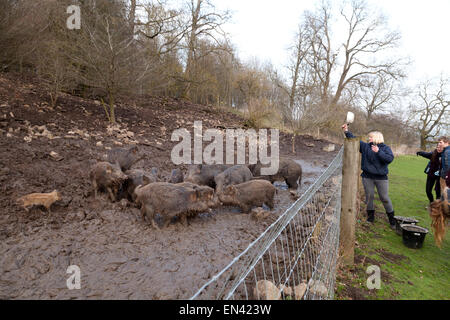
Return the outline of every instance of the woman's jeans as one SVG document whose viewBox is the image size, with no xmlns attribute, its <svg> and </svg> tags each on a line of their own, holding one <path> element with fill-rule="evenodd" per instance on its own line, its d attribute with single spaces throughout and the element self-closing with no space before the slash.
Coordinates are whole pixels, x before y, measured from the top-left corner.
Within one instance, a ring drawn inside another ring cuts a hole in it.
<svg viewBox="0 0 450 320">
<path fill-rule="evenodd" d="M 387 213 L 391 213 L 394 211 L 393 206 L 388 194 L 389 188 L 389 180 L 375 180 L 366 178 L 362 178 L 363 185 L 365 190 L 367 210 L 374 210 L 374 203 L 373 205 L 375 188 L 376 187 L 380 199 Z"/>
</svg>

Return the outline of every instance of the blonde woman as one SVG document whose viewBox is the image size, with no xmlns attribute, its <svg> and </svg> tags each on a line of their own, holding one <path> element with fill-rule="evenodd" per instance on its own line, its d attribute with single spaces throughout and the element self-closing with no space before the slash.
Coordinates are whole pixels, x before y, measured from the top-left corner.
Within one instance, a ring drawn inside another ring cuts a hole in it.
<svg viewBox="0 0 450 320">
<path fill-rule="evenodd" d="M 384 144 L 384 138 L 381 132 L 374 131 L 369 133 L 369 142 L 367 143 L 360 140 L 360 151 L 362 155 L 361 165 L 362 173 L 361 175 L 365 191 L 367 208 L 368 222 L 374 222 L 374 216 L 375 210 L 373 205 L 375 188 L 376 186 L 380 200 L 381 200 L 387 214 L 391 228 L 395 228 L 394 209 L 388 193 L 389 192 L 388 165 L 394 160 L 394 156 L 390 147 Z M 353 138 L 355 137 L 348 129 L 347 123 L 342 126 L 347 138 Z"/>
</svg>

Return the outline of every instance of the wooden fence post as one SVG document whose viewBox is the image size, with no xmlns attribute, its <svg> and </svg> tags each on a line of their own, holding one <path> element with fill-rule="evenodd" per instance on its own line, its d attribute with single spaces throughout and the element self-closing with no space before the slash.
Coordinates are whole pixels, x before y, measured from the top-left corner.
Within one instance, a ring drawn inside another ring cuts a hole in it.
<svg viewBox="0 0 450 320">
<path fill-rule="evenodd" d="M 359 138 L 345 138 L 344 143 L 343 165 L 342 172 L 342 185 L 341 206 L 340 229 L 340 254 L 342 265 L 354 265 L 354 256 L 355 234 L 357 208 L 358 186 L 358 176 L 360 164 L 359 151 Z"/>
</svg>

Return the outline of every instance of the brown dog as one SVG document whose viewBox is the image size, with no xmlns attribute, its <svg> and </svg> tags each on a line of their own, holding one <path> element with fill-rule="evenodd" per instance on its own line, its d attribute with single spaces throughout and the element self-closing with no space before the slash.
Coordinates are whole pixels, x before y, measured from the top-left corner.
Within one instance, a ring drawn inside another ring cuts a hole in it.
<svg viewBox="0 0 450 320">
<path fill-rule="evenodd" d="M 51 212 L 50 208 L 53 203 L 59 200 L 61 200 L 61 196 L 59 192 L 56 190 L 52 191 L 54 192 L 48 193 L 35 193 L 23 196 L 16 201 L 21 202 L 22 202 L 22 205 L 27 212 L 29 211 L 29 207 L 35 205 L 41 205 L 43 206 L 48 210 L 46 211 Z"/>
</svg>

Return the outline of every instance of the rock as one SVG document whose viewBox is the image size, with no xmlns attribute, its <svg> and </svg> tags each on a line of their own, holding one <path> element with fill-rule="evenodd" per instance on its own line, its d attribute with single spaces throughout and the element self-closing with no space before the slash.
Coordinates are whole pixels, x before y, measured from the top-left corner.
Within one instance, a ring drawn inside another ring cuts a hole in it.
<svg viewBox="0 0 450 320">
<path fill-rule="evenodd" d="M 261 220 L 267 218 L 270 214 L 271 213 L 267 211 L 260 207 L 259 207 L 251 210 L 250 214 L 253 219 L 257 220 Z"/>
<path fill-rule="evenodd" d="M 304 144 L 308 147 L 312 147 L 311 148 L 316 146 L 312 143 L 306 143 Z"/>
<path fill-rule="evenodd" d="M 330 152 L 336 151 L 335 150 L 335 145 L 333 144 L 329 144 L 323 148 L 323 151 Z"/>
<path fill-rule="evenodd" d="M 284 295 L 288 296 L 292 296 L 293 290 L 292 288 L 284 285 L 280 285 L 280 291 L 285 294 Z"/>
<path fill-rule="evenodd" d="M 317 280 L 316 281 L 312 279 L 311 279 L 308 284 L 310 293 L 316 296 L 326 297 L 328 295 L 328 291 L 326 287 L 321 281 Z"/>
<path fill-rule="evenodd" d="M 50 155 L 52 158 L 53 159 L 56 161 L 60 161 L 64 159 L 64 158 L 57 153 L 53 151 L 52 152 L 51 150 Z"/>
<path fill-rule="evenodd" d="M 121 199 L 119 203 L 119 207 L 123 209 L 127 208 L 129 205 L 129 203 L 127 199 Z"/>
<path fill-rule="evenodd" d="M 294 299 L 297 300 L 301 300 L 306 292 L 307 286 L 305 283 L 302 283 L 294 287 Z"/>
<path fill-rule="evenodd" d="M 99 140 L 96 144 L 96 146 L 100 147 L 103 146 L 103 143 L 100 141 Z"/>
<path fill-rule="evenodd" d="M 296 200 L 300 197 L 299 196 L 296 191 L 292 190 L 290 190 L 290 194 L 293 199 Z"/>
<path fill-rule="evenodd" d="M 280 300 L 281 296 L 281 292 L 280 291 L 271 281 L 265 280 L 259 280 L 253 291 L 255 300 Z"/>
<path fill-rule="evenodd" d="M 116 141 L 114 141 L 113 144 L 118 146 L 122 146 L 123 145 L 122 142 Z"/>
<path fill-rule="evenodd" d="M 7 132 L 6 137 L 11 138 L 14 136 L 10 133 L 8 133 Z"/>
</svg>

